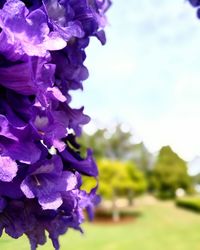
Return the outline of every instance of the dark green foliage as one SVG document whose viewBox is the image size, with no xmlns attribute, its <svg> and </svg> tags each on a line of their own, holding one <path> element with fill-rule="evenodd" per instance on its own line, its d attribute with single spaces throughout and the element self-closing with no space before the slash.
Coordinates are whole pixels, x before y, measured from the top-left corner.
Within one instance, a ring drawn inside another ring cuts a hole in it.
<svg viewBox="0 0 200 250">
<path fill-rule="evenodd" d="M 200 212 L 200 197 L 188 197 L 184 198 L 180 198 L 176 200 L 176 205 L 182 207 L 198 212 Z"/>
<path fill-rule="evenodd" d="M 187 167 L 186 162 L 182 159 L 175 153 L 172 150 L 169 146 L 164 146 L 166 147 L 161 148 L 158 157 L 151 175 L 151 187 L 152 189 L 158 197 L 164 199 L 173 198 L 175 197 L 175 193 L 178 188 L 181 188 L 188 192 L 191 190 L 191 179 L 188 174 L 187 171 Z"/>
<path fill-rule="evenodd" d="M 132 155 L 131 157 L 134 162 L 135 160 L 135 162 L 142 172 L 144 172 L 147 177 L 148 177 L 150 171 L 152 167 L 153 159 L 153 157 L 146 147 L 143 142 L 135 144 L 134 144 L 132 148 Z"/>
</svg>

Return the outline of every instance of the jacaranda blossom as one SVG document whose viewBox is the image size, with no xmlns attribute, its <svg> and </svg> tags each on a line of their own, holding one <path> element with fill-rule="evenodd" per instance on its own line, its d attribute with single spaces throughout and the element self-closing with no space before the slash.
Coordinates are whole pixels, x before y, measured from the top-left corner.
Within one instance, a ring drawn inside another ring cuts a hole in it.
<svg viewBox="0 0 200 250">
<path fill-rule="evenodd" d="M 83 107 L 75 109 L 70 106 L 72 90 L 83 89 L 83 81 L 88 78 L 88 71 L 84 64 L 86 57 L 85 49 L 89 44 L 91 37 L 95 37 L 104 45 L 106 41 L 103 29 L 106 24 L 105 13 L 111 4 L 109 0 L 1 0 L 0 5 L 0 235 L 4 232 L 16 239 L 24 234 L 30 239 L 31 250 L 35 250 L 39 244 L 43 245 L 46 241 L 46 231 L 52 241 L 54 248 L 59 249 L 58 237 L 66 232 L 70 227 L 82 232 L 81 225 L 84 220 L 84 209 L 88 212 L 89 218 L 93 219 L 93 207 L 99 203 L 100 199 L 96 194 L 97 186 L 88 193 L 81 189 L 82 182 L 81 177 L 85 175 L 97 178 L 98 170 L 92 155 L 92 150 L 88 149 L 86 158 L 80 157 L 80 146 L 76 142 L 76 137 L 81 135 L 82 126 L 88 123 L 90 119 L 83 111 Z M 194 6 L 198 6 L 199 1 L 191 1 Z"/>
<path fill-rule="evenodd" d="M 200 7 L 199 9 L 200 5 L 200 0 L 188 0 L 192 6 L 197 8 L 197 17 L 200 18 Z"/>
<path fill-rule="evenodd" d="M 197 7 L 200 6 L 200 1 L 198 0 L 188 0 L 191 4 L 193 7 Z"/>
</svg>

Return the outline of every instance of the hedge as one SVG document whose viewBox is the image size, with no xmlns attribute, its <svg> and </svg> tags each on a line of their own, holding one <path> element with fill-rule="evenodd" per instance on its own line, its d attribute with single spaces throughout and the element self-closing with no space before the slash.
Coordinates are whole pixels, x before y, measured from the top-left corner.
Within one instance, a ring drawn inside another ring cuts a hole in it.
<svg viewBox="0 0 200 250">
<path fill-rule="evenodd" d="M 176 205 L 181 207 L 185 207 L 184 208 L 192 210 L 200 213 L 200 197 L 187 197 L 183 198 L 178 198 L 176 201 Z"/>
</svg>

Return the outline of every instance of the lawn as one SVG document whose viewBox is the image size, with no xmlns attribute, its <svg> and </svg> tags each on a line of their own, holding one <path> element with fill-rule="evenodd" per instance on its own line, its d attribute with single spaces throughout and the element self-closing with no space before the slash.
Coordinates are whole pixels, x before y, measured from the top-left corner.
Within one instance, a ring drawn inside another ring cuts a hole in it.
<svg viewBox="0 0 200 250">
<path fill-rule="evenodd" d="M 175 207 L 172 202 L 148 202 L 145 198 L 136 205 L 137 209 L 141 212 L 141 216 L 136 219 L 135 221 L 120 225 L 118 224 L 114 225 L 86 224 L 84 227 L 85 235 L 81 235 L 77 232 L 71 231 L 66 235 L 61 238 L 61 250 L 139 250 L 200 250 L 200 215 L 196 213 Z M 29 248 L 26 238 L 24 238 L 17 240 L 12 240 L 5 235 L 0 241 L 0 249 L 3 250 L 28 250 Z M 40 250 L 51 250 L 53 249 L 50 244 L 37 248 Z"/>
</svg>

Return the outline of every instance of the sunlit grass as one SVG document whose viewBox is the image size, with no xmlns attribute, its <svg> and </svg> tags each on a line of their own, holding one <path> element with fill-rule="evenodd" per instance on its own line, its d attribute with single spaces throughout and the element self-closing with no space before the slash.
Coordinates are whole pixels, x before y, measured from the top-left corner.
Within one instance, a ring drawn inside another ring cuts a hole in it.
<svg viewBox="0 0 200 250">
<path fill-rule="evenodd" d="M 82 235 L 78 232 L 75 232 L 71 230 L 65 236 L 61 237 L 61 250 L 135 250 L 196 250 L 200 250 L 200 215 L 192 212 L 175 207 L 172 202 L 148 202 L 142 201 L 144 202 L 136 207 L 142 212 L 142 215 L 135 220 L 128 223 L 119 225 L 85 224 L 84 229 L 86 234 Z M 14 250 L 12 249 L 28 250 L 29 246 L 25 237 L 18 240 L 13 240 L 5 236 L 0 241 L 0 249 L 3 250 Z M 54 250 L 49 242 L 47 245 L 37 248 L 41 250 Z"/>
</svg>

